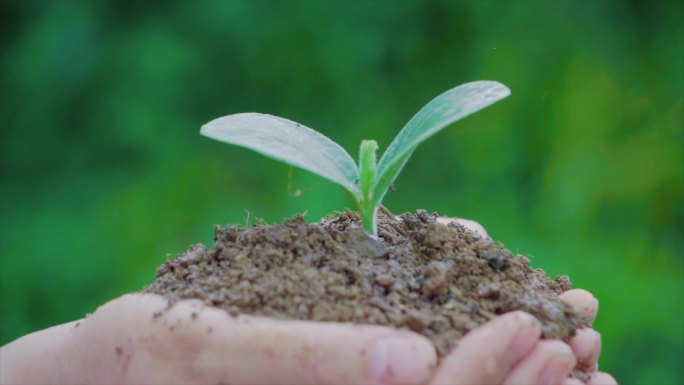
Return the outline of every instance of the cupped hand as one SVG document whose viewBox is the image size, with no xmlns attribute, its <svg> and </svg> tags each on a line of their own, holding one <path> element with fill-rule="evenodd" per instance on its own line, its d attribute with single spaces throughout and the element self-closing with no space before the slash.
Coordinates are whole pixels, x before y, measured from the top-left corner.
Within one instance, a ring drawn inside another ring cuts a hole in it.
<svg viewBox="0 0 684 385">
<path fill-rule="evenodd" d="M 496 384 L 533 384 L 578 385 L 583 384 L 580 380 L 567 377 L 574 367 L 591 373 L 586 385 L 613 385 L 617 384 L 614 378 L 606 373 L 598 372 L 598 360 L 601 349 L 601 338 L 599 333 L 590 328 L 581 329 L 566 343 L 555 340 L 540 340 L 541 326 L 535 318 L 525 312 L 511 312 L 497 318 L 467 334 L 453 351 L 443 360 L 430 381 L 430 385 L 447 384 L 469 384 L 473 385 Z M 583 316 L 593 321 L 597 315 L 598 301 L 591 293 L 581 289 L 573 289 L 562 294 L 560 298 L 572 306 Z M 455 221 L 485 237 L 489 237 L 485 229 L 478 222 L 462 219 L 438 218 L 439 222 L 445 224 Z"/>
<path fill-rule="evenodd" d="M 429 340 L 414 333 L 386 327 L 300 321 L 290 321 L 240 315 L 234 318 L 223 310 L 205 306 L 197 300 L 181 301 L 169 309 L 165 300 L 160 296 L 148 294 L 131 294 L 116 299 L 104 305 L 88 318 L 48 329 L 24 337 L 0 349 L 1 383 L 162 384 L 218 384 L 417 384 L 426 382 L 436 364 L 435 350 Z"/>
<path fill-rule="evenodd" d="M 512 312 L 497 318 L 467 334 L 437 368 L 435 349 L 426 338 L 411 332 L 376 326 L 279 320 L 241 315 L 234 318 L 222 310 L 205 306 L 199 300 L 181 301 L 170 308 L 162 297 L 149 294 L 131 294 L 116 299 L 102 306 L 89 317 L 28 335 L 0 349 L 0 384 L 26 383 L 97 383 L 164 384 L 180 383 L 301 384 L 551 384 L 576 385 L 582 382 L 566 377 L 574 366 L 593 371 L 587 385 L 616 384 L 610 375 L 596 371 L 600 346 L 600 335 L 592 329 L 582 329 L 566 344 L 560 341 L 540 340 L 541 326 L 532 316 L 522 312 Z M 571 290 L 561 296 L 583 315 L 594 319 L 599 303 L 588 291 Z M 485 230 L 476 222 L 463 223 L 487 236 Z"/>
</svg>

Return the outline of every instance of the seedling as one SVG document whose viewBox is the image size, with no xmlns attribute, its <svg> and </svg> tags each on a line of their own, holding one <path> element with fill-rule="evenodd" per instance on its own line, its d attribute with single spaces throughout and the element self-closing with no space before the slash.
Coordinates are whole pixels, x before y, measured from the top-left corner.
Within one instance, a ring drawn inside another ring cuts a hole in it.
<svg viewBox="0 0 684 385">
<path fill-rule="evenodd" d="M 315 173 L 344 187 L 352 196 L 360 210 L 364 227 L 370 234 L 377 234 L 376 221 L 377 211 L 386 193 L 417 146 L 425 140 L 450 124 L 484 108 L 510 95 L 510 90 L 502 84 L 494 81 L 474 81 L 451 89 L 438 96 L 421 109 L 404 127 L 394 139 L 378 162 L 376 156 L 378 146 L 375 140 L 362 140 L 360 147 L 358 165 L 342 147 L 323 135 L 298 123 L 271 115 L 256 113 L 241 113 L 218 118 L 202 126 L 200 134 L 217 140 L 248 148 L 267 156 Z"/>
</svg>

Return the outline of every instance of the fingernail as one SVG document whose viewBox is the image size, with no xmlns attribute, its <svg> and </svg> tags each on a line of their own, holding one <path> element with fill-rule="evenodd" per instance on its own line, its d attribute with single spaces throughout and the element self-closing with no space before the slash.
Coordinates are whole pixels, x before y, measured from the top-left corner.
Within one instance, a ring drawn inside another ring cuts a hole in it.
<svg viewBox="0 0 684 385">
<path fill-rule="evenodd" d="M 398 382 L 407 383 L 419 382 L 424 378 L 427 366 L 426 359 L 423 348 L 418 345 L 421 343 L 414 338 L 400 337 L 389 337 L 375 342 L 369 350 L 369 357 L 371 361 L 373 376 L 376 380 L 383 384 L 393 384 Z"/>
<path fill-rule="evenodd" d="M 539 376 L 538 385 L 560 385 L 562 381 L 572 368 L 574 364 L 567 356 L 562 355 L 550 358 Z"/>
<path fill-rule="evenodd" d="M 527 352 L 534 344 L 541 334 L 541 326 L 538 320 L 529 314 L 521 312 L 511 316 L 517 317 L 515 321 L 519 323 L 519 328 L 508 349 L 508 356 L 514 358 L 519 357 Z"/>
</svg>

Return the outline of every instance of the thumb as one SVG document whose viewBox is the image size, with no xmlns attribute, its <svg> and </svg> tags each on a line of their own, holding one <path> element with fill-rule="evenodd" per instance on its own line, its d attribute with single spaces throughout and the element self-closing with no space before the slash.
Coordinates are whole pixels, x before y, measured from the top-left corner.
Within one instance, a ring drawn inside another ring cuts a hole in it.
<svg viewBox="0 0 684 385">
<path fill-rule="evenodd" d="M 346 384 L 354 383 L 397 384 L 425 383 L 436 363 L 436 354 L 433 346 L 427 339 L 414 333 L 378 326 L 284 320 L 244 315 L 232 317 L 223 310 L 204 306 L 198 301 L 180 301 L 165 312 L 165 301 L 155 295 L 132 295 L 123 297 L 102 307 L 77 330 L 102 335 L 101 330 L 107 330 L 107 335 L 84 339 L 91 342 L 97 341 L 97 347 L 109 356 L 114 350 L 125 363 L 133 355 L 126 373 L 120 373 L 118 364 L 114 370 L 124 378 L 116 382 L 139 383 L 225 383 L 248 384 Z M 156 309 L 157 318 L 151 316 Z"/>
</svg>

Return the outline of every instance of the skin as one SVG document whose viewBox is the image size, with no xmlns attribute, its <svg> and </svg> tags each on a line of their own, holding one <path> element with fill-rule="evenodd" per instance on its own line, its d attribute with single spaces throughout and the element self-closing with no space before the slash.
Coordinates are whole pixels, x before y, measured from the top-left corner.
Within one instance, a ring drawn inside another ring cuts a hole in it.
<svg viewBox="0 0 684 385">
<path fill-rule="evenodd" d="M 233 318 L 222 310 L 205 306 L 197 300 L 181 301 L 166 311 L 167 303 L 162 297 L 148 294 L 129 294 L 108 302 L 87 318 L 29 334 L 0 349 L 0 384 L 218 384 L 352 384 L 500 384 L 504 385 L 527 384 L 580 385 L 581 381 L 567 377 L 572 367 L 590 368 L 592 374 L 586 385 L 612 385 L 617 383 L 609 374 L 596 371 L 601 345 L 600 335 L 592 329 L 582 329 L 567 344 L 560 341 L 541 340 L 541 326 L 535 318 L 524 312 L 507 313 L 470 332 L 438 366 L 435 350 L 427 339 L 415 333 L 378 326 L 279 320 L 241 315 Z M 599 302 L 586 290 L 573 289 L 560 296 L 584 315 L 595 318 Z M 463 223 L 487 236 L 483 228 L 474 222 Z"/>
</svg>

